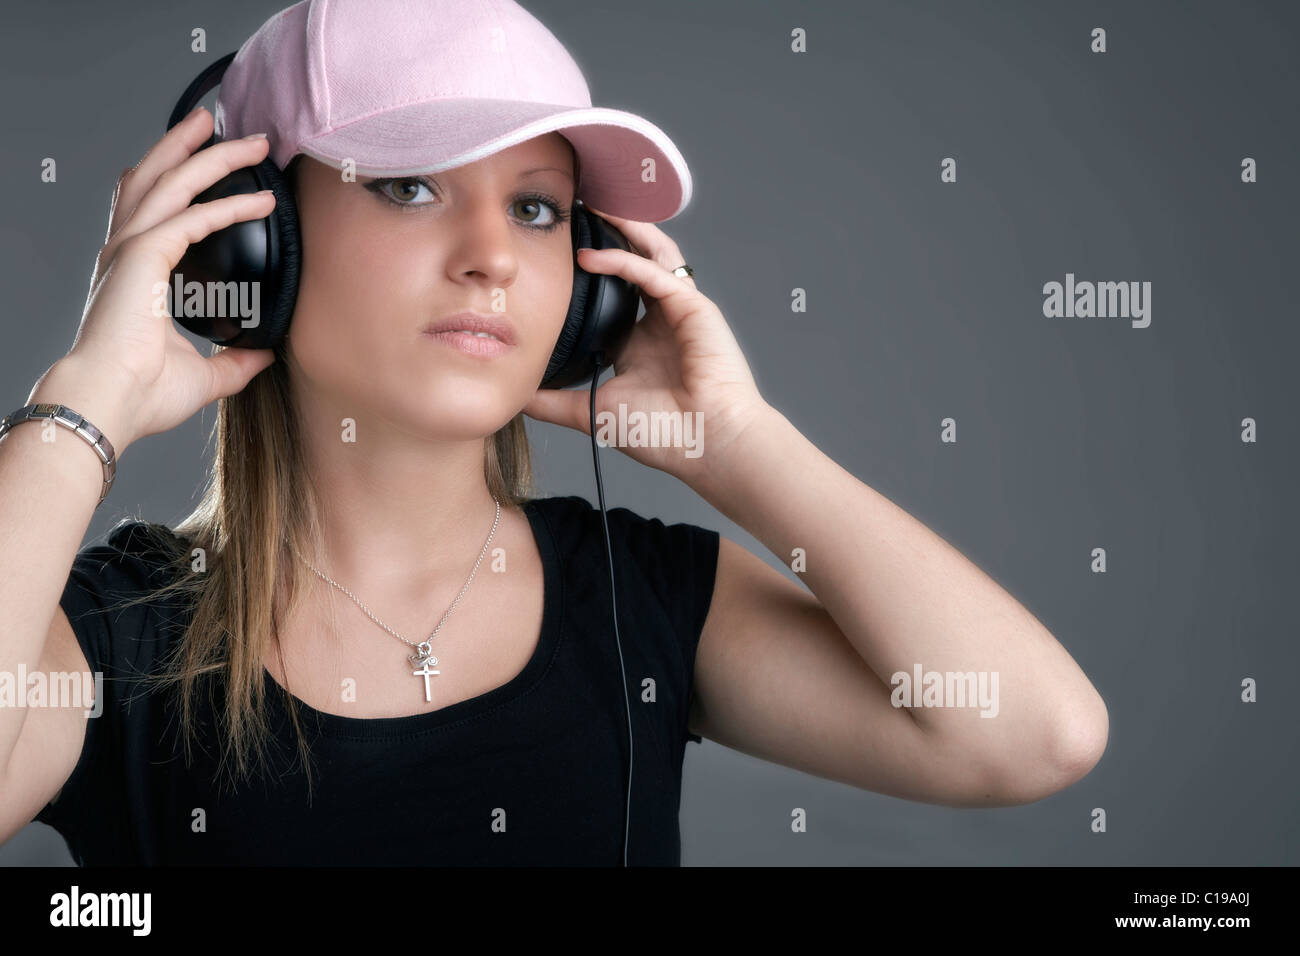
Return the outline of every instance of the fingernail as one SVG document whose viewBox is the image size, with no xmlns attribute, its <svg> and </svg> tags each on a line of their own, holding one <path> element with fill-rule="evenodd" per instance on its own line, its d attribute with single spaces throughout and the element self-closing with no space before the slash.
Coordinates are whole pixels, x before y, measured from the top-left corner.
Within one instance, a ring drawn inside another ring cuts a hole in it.
<svg viewBox="0 0 1300 956">
<path fill-rule="evenodd" d="M 205 108 L 200 104 L 194 108 L 186 118 L 187 119 L 197 116 L 200 112 L 204 112 Z"/>
<path fill-rule="evenodd" d="M 245 135 L 242 139 L 249 140 L 253 140 L 267 137 L 267 133 L 262 132 Z"/>
<path fill-rule="evenodd" d="M 274 194 L 273 190 L 267 189 L 257 191 L 256 195 L 260 196 L 265 195 L 273 196 Z"/>
</svg>

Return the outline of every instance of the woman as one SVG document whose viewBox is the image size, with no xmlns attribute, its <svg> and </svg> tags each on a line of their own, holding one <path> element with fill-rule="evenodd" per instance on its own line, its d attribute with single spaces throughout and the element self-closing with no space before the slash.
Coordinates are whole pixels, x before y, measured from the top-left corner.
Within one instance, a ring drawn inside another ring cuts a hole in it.
<svg viewBox="0 0 1300 956">
<path fill-rule="evenodd" d="M 661 131 L 623 113 L 577 123 L 586 85 L 556 39 L 514 4 L 385 2 L 299 4 L 275 16 L 244 47 L 221 88 L 222 142 L 204 150 L 214 117 L 196 109 L 120 180 L 79 337 L 28 398 L 71 407 L 122 449 L 219 399 L 216 466 L 202 505 L 174 530 L 132 521 L 73 558 L 104 484 L 74 437 L 15 426 L 0 450 L 0 500 L 16 502 L 37 485 L 67 506 L 53 512 L 2 511 L 4 603 L 16 616 L 2 639 L 4 660 L 47 671 L 105 671 L 103 719 L 84 721 L 75 708 L 0 712 L 1 840 L 34 817 L 61 829 L 80 863 L 678 863 L 677 813 L 684 742 L 705 737 L 772 761 L 881 793 L 957 807 L 1033 802 L 1081 778 L 1105 749 L 1107 710 L 1071 657 L 1020 604 L 933 533 L 828 459 L 762 397 L 722 313 L 681 270 L 683 254 L 657 225 L 689 201 L 689 173 Z M 522 415 L 588 432 L 587 394 L 539 389 L 570 301 L 575 261 L 567 221 L 584 195 L 634 246 L 578 253 L 582 270 L 621 276 L 641 288 L 647 311 L 595 395 L 599 413 L 669 411 L 703 419 L 703 453 L 627 443 L 619 451 L 680 479 L 800 573 L 807 591 L 716 531 L 610 511 L 621 647 L 614 648 L 600 513 L 582 498 L 532 498 Z M 289 339 L 274 350 L 223 349 L 205 359 L 149 304 L 191 244 L 233 223 L 266 217 L 278 201 L 267 193 L 190 203 L 220 177 L 270 157 L 288 172 L 301 224 L 303 267 Z M 979 674 L 985 708 L 903 692 L 920 673 Z M 629 176 L 621 135 L 653 155 L 656 176 Z M 635 738 L 633 786 L 626 794 L 624 731 Z M 435 157 L 417 130 L 447 120 Z"/>
</svg>

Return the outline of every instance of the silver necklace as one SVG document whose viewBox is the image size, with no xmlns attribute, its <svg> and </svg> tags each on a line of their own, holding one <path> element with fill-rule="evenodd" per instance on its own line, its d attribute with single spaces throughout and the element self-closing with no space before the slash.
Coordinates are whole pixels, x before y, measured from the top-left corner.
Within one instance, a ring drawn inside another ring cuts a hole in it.
<svg viewBox="0 0 1300 956">
<path fill-rule="evenodd" d="M 415 648 L 415 653 L 408 656 L 408 660 L 420 668 L 411 672 L 415 675 L 424 679 L 426 702 L 432 702 L 429 676 L 440 675 L 440 671 L 431 668 L 438 663 L 438 658 L 432 654 L 432 642 L 468 589 L 485 555 L 498 527 L 501 509 L 500 501 L 497 499 L 494 523 L 481 552 L 464 586 L 428 639 L 417 644 L 411 642 L 383 623 L 351 592 L 320 571 L 294 549 L 299 558 L 321 578 L 341 591 L 354 601 L 372 621 L 410 647 Z"/>
</svg>

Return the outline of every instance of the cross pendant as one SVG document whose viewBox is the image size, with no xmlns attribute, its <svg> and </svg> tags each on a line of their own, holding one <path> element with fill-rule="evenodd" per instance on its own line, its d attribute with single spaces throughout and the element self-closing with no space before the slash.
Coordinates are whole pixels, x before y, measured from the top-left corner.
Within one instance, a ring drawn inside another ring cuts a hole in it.
<svg viewBox="0 0 1300 956">
<path fill-rule="evenodd" d="M 414 676 L 422 676 L 424 680 L 426 698 L 426 702 L 432 702 L 429 680 L 429 677 L 433 675 L 439 675 L 441 671 L 431 669 L 431 665 L 437 662 L 435 658 L 427 658 L 422 661 L 422 668 L 412 672 Z"/>
</svg>

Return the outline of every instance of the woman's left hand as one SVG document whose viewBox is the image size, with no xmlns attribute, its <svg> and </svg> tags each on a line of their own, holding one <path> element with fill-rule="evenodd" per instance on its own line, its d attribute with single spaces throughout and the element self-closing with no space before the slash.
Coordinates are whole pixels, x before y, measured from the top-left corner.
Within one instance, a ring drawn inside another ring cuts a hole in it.
<svg viewBox="0 0 1300 956">
<path fill-rule="evenodd" d="M 596 393 L 597 435 L 638 462 L 664 471 L 685 481 L 702 473 L 766 408 L 744 356 L 719 308 L 697 289 L 693 278 L 675 276 L 672 270 L 686 262 L 675 243 L 654 224 L 628 220 L 591 209 L 613 224 L 637 251 L 580 249 L 578 263 L 587 272 L 618 275 L 639 287 L 646 311 L 613 361 L 615 375 L 599 385 Z M 590 435 L 590 389 L 539 389 L 523 411 L 532 418 L 570 427 Z M 677 416 L 692 447 L 649 447 L 655 412 Z M 638 417 L 646 422 L 646 444 L 635 444 L 632 426 Z M 629 442 L 618 444 L 618 421 L 627 418 Z"/>
</svg>

